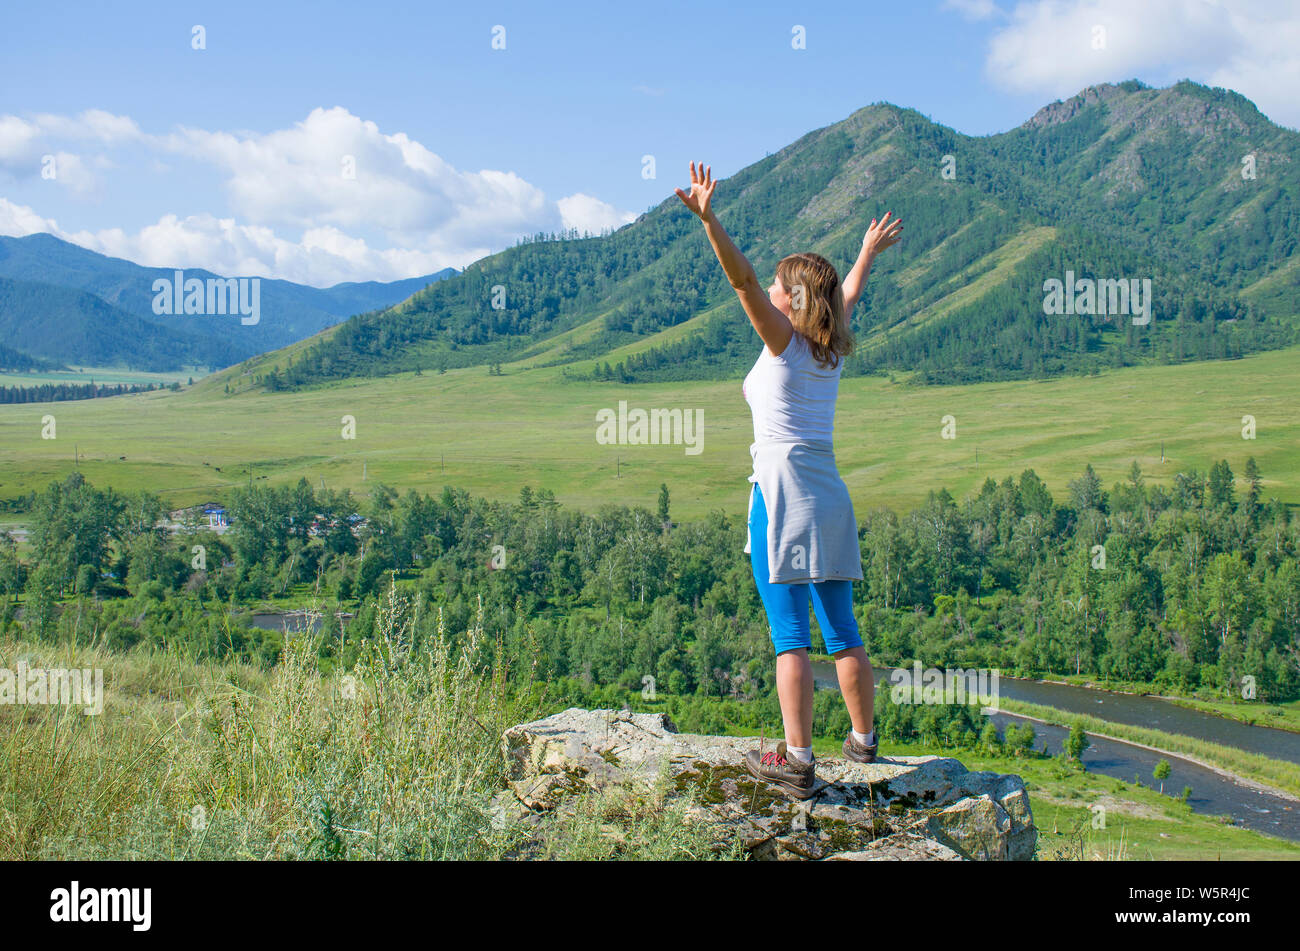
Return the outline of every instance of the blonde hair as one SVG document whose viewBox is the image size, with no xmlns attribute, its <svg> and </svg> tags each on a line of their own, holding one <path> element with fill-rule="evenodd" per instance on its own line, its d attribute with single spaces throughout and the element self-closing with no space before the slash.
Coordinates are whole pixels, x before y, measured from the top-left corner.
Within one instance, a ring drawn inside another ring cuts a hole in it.
<svg viewBox="0 0 1300 951">
<path fill-rule="evenodd" d="M 836 367 L 842 357 L 849 355 L 854 347 L 854 336 L 845 312 L 843 295 L 838 274 L 829 261 L 816 253 L 796 253 L 783 258 L 777 265 L 776 276 L 791 298 L 790 319 L 794 329 L 809 340 L 811 353 L 820 365 Z M 796 288 L 802 288 L 802 294 L 796 293 Z"/>
</svg>

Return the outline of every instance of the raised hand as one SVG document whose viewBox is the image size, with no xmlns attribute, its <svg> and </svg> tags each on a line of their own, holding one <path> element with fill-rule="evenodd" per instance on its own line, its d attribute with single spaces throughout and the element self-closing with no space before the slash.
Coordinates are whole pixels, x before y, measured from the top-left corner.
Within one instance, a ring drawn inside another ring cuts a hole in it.
<svg viewBox="0 0 1300 951">
<path fill-rule="evenodd" d="M 713 193 L 717 186 L 717 181 L 711 178 L 711 166 L 707 167 L 701 162 L 697 170 L 696 164 L 693 160 L 690 164 L 691 176 L 691 186 L 689 194 L 679 187 L 674 191 L 687 207 L 703 221 L 707 221 L 711 212 L 710 204 Z"/>
<path fill-rule="evenodd" d="M 901 238 L 902 223 L 901 218 L 890 221 L 892 212 L 886 212 L 885 216 L 877 222 L 874 218 L 863 239 L 863 251 L 873 256 L 897 243 Z"/>
</svg>

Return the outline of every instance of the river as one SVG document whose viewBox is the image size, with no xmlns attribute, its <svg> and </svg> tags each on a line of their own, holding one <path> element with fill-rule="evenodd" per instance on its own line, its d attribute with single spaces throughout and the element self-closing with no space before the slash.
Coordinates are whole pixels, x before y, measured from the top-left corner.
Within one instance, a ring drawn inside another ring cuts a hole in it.
<svg viewBox="0 0 1300 951">
<path fill-rule="evenodd" d="M 1081 756 L 1087 770 L 1127 781 L 1139 777 L 1145 786 L 1159 788 L 1151 773 L 1162 758 L 1170 762 L 1171 774 L 1163 781 L 1166 795 L 1179 796 L 1186 785 L 1193 789 L 1188 802 L 1195 813 L 1229 816 L 1237 825 L 1294 841 L 1300 841 L 1300 803 L 1243 785 L 1172 753 L 1163 754 L 1121 742 L 1089 735 L 1091 745 Z M 1192 736 L 1277 758 L 1300 763 L 1300 734 L 1244 724 L 1183 707 L 1156 698 L 1125 695 L 1079 687 L 1002 677 L 998 685 L 1001 698 L 1035 703 L 1070 712 L 1085 713 L 1118 722 Z M 1058 755 L 1068 731 L 1001 711 L 991 718 L 1000 731 L 1013 721 L 1032 723 L 1036 733 L 1035 747 Z M 814 677 L 820 689 L 838 689 L 833 662 L 814 662 Z M 888 668 L 876 668 L 878 682 L 888 675 Z M 1172 824 L 1170 834 L 1179 834 Z"/>
<path fill-rule="evenodd" d="M 251 620 L 253 626 L 260 629 L 295 633 L 303 631 L 308 627 L 306 623 L 306 613 L 298 611 L 253 614 Z M 323 617 L 318 615 L 310 625 L 311 633 L 317 633 L 321 628 Z M 353 614 L 344 614 L 342 618 L 344 622 L 352 618 Z"/>
</svg>

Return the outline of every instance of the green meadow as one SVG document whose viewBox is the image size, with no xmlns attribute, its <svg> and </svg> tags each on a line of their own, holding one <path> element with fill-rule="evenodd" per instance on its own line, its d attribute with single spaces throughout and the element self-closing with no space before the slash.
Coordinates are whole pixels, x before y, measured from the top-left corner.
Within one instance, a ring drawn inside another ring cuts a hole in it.
<svg viewBox="0 0 1300 951">
<path fill-rule="evenodd" d="M 270 393 L 251 385 L 253 374 L 265 371 L 307 342 L 203 378 L 192 387 L 113 398 L 41 404 L 0 405 L 0 499 L 40 489 L 77 466 L 90 482 L 125 490 L 150 489 L 178 505 L 203 501 L 247 480 L 298 481 L 364 492 L 370 482 L 436 493 L 449 484 L 489 498 L 515 498 L 521 485 L 550 488 L 561 503 L 590 509 L 605 503 L 654 505 L 660 483 L 669 484 L 674 519 L 691 519 L 717 508 L 744 515 L 752 427 L 740 380 L 632 385 L 566 380 L 560 368 L 506 364 L 498 377 L 481 367 L 344 382 L 307 391 Z M 1263 496 L 1300 504 L 1300 347 L 1235 360 L 1120 369 L 1086 377 L 925 388 L 877 377 L 843 380 L 837 417 L 837 461 L 859 511 L 881 505 L 905 511 L 942 487 L 959 499 L 984 483 L 1033 468 L 1059 496 L 1090 462 L 1107 488 L 1125 478 L 1135 459 L 1149 480 L 1168 485 L 1176 472 L 1227 459 L 1238 479 L 1253 454 L 1263 475 Z M 616 409 L 621 399 L 631 408 L 676 408 L 703 411 L 702 453 L 688 454 L 684 445 L 598 445 L 597 410 Z M 1243 439 L 1242 416 L 1256 420 L 1256 439 Z M 955 417 L 956 439 L 942 439 L 943 418 Z M 355 439 L 343 439 L 344 416 L 355 417 Z M 54 416 L 54 438 L 42 438 L 43 416 Z"/>
</svg>

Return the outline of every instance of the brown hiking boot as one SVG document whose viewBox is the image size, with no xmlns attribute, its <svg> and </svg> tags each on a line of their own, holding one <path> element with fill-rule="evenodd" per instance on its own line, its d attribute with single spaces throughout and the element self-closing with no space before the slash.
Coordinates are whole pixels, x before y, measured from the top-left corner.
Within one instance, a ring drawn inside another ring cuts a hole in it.
<svg viewBox="0 0 1300 951">
<path fill-rule="evenodd" d="M 804 763 L 786 759 L 786 742 L 778 742 L 776 750 L 761 754 L 757 749 L 747 753 L 745 759 L 747 768 L 754 776 L 767 782 L 781 787 L 782 791 L 798 799 L 807 799 L 813 797 L 816 783 L 815 763 Z"/>
<path fill-rule="evenodd" d="M 875 761 L 878 747 L 878 736 L 873 732 L 872 739 L 876 741 L 869 746 L 857 742 L 851 731 L 847 735 L 843 747 L 844 755 L 850 760 L 861 763 L 871 763 Z"/>
</svg>

